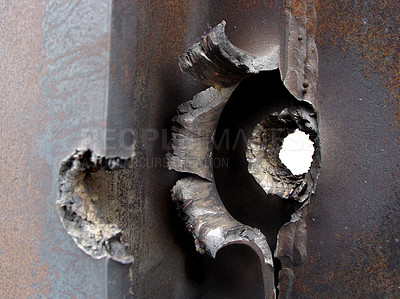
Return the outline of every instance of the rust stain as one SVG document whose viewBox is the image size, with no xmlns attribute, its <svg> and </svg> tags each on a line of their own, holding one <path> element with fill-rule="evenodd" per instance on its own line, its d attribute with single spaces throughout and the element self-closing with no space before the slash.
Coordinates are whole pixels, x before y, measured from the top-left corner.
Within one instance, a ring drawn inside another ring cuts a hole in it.
<svg viewBox="0 0 400 299">
<path fill-rule="evenodd" d="M 159 84 L 163 74 L 168 73 L 174 69 L 177 76 L 181 76 L 177 63 L 176 58 L 183 52 L 185 43 L 189 6 L 186 1 L 168 1 L 158 0 L 151 3 L 144 1 L 139 1 L 138 7 L 140 12 L 144 14 L 148 24 L 144 27 L 140 22 L 138 25 L 138 34 L 148 37 L 141 42 L 138 42 L 136 52 L 138 53 L 137 60 L 137 66 L 146 66 L 148 72 L 150 73 L 148 77 L 150 81 L 147 83 L 151 86 L 154 84 Z M 151 113 L 155 113 L 162 108 L 156 105 L 150 105 Z M 147 53 L 144 55 L 141 53 Z"/>
<path fill-rule="evenodd" d="M 227 1 L 225 5 L 230 5 L 240 11 L 243 10 L 250 10 L 254 12 L 254 9 L 262 7 L 267 8 L 272 8 L 276 6 L 278 1 L 279 0 L 272 0 L 266 1 L 254 0 L 250 1 L 242 0 L 239 0 L 235 1 Z"/>
<path fill-rule="evenodd" d="M 398 266 L 400 259 L 400 220 L 398 216 L 400 212 L 400 174 L 392 174 L 394 184 L 382 187 L 382 192 L 389 201 L 382 207 L 385 212 L 382 216 L 373 217 L 366 221 L 361 231 L 355 232 L 347 231 L 335 234 L 334 246 L 327 248 L 322 242 L 318 245 L 320 239 L 314 239 L 312 247 L 316 252 L 312 254 L 306 264 L 296 269 L 296 283 L 295 288 L 296 294 L 311 298 L 332 298 L 332 290 L 336 291 L 334 298 L 399 298 L 400 270 Z"/>
<path fill-rule="evenodd" d="M 316 266 L 325 267 L 321 261 L 321 254 L 317 254 L 311 257 L 309 263 L 302 268 L 298 268 L 296 272 L 296 277 L 299 281 L 296 285 L 296 293 L 305 295 L 309 298 L 328 298 L 332 297 L 331 288 L 326 288 L 327 285 L 333 286 L 338 292 L 335 297 L 345 294 L 352 298 L 364 298 L 372 296 L 379 298 L 395 298 L 398 294 L 398 288 L 400 284 L 400 278 L 395 260 L 389 253 L 393 255 L 399 254 L 398 249 L 398 240 L 394 240 L 382 233 L 382 228 L 375 226 L 374 230 L 353 234 L 349 233 L 345 235 L 336 235 L 336 245 L 333 249 L 332 255 L 335 265 L 334 269 L 330 268 L 324 275 L 315 279 L 315 284 L 311 285 L 307 284 L 306 280 L 311 268 Z M 357 247 L 353 248 L 353 242 L 356 242 Z"/>
<path fill-rule="evenodd" d="M 351 51 L 359 55 L 363 60 L 364 75 L 368 76 L 373 73 L 378 75 L 385 83 L 387 94 L 386 101 L 390 109 L 388 113 L 394 113 L 394 117 L 392 126 L 398 136 L 397 142 L 400 142 L 400 52 L 399 48 L 400 38 L 400 2 L 391 0 L 371 1 L 364 1 L 360 0 L 350 1 L 342 0 L 336 1 L 320 0 L 317 8 L 318 22 L 317 37 L 317 41 L 320 46 L 328 48 L 334 47 L 338 47 L 344 52 Z"/>
<path fill-rule="evenodd" d="M 306 3 L 306 28 L 307 36 L 311 38 L 315 38 L 316 31 L 317 27 L 317 17 L 316 8 L 318 5 L 318 0 L 307 0 Z"/>
<path fill-rule="evenodd" d="M 40 2 L 31 0 L 22 2 L 4 1 L 0 2 L 0 16 L 2 21 L 0 25 L 0 35 L 2 39 L 0 43 L 1 63 L 0 76 L 2 80 L 0 91 L 2 96 L 0 113 L 1 125 L 0 143 L 2 147 L 0 154 L 0 168 L 2 172 L 0 179 L 0 189 L 2 208 L 0 212 L 0 298 L 19 298 L 45 296 L 49 293 L 50 283 L 47 277 L 48 271 L 46 262 L 42 262 L 39 257 L 39 248 L 43 238 L 44 216 L 42 211 L 46 208 L 45 203 L 49 198 L 43 198 L 45 191 L 43 174 L 48 174 L 49 170 L 45 163 L 42 163 L 32 147 L 38 135 L 42 134 L 44 128 L 38 120 L 40 117 L 35 109 L 41 106 L 41 93 L 38 83 L 38 65 L 42 58 L 42 38 L 41 25 L 43 8 Z"/>
<path fill-rule="evenodd" d="M 172 58 L 176 57 L 178 55 L 182 52 L 182 45 L 185 40 L 185 34 L 188 11 L 188 6 L 186 1 L 163 1 L 159 0 L 154 4 L 150 5 L 146 5 L 147 14 L 153 17 L 157 18 L 159 27 L 152 30 L 151 34 L 155 37 L 154 35 L 161 37 L 157 41 L 153 40 L 149 40 L 153 45 L 155 52 L 154 60 L 159 67 L 165 60 L 165 51 L 169 51 Z M 176 64 L 176 60 L 172 59 L 171 63 Z M 154 45 L 155 41 L 157 45 Z"/>
<path fill-rule="evenodd" d="M 291 15 L 295 17 L 296 17 L 296 19 L 302 23 L 305 21 L 306 1 L 302 0 L 287 0 L 286 3 L 286 8 Z"/>
</svg>

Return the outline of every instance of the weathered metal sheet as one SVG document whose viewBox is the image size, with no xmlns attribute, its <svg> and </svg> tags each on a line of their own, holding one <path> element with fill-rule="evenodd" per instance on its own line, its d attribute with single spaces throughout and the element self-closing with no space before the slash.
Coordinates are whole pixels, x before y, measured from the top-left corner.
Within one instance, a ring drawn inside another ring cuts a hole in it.
<svg viewBox="0 0 400 299">
<path fill-rule="evenodd" d="M 112 8 L 111 1 L 49 1 L 42 3 L 27 0 L 19 2 L 0 2 L 1 64 L 1 170 L 0 252 L 1 260 L 0 293 L 2 297 L 106 297 L 106 262 L 93 260 L 78 249 L 62 227 L 55 209 L 59 165 L 79 147 L 90 147 L 103 155 L 115 155 L 117 148 L 106 151 L 106 137 L 112 143 L 119 130 L 134 126 L 146 138 L 138 139 L 136 160 L 132 169 L 94 175 L 104 196 L 103 208 L 115 211 L 106 217 L 122 226 L 136 261 L 132 267 L 133 289 L 136 297 L 156 297 L 183 298 L 197 295 L 205 297 L 214 295 L 244 297 L 250 293 L 262 296 L 256 286 L 261 283 L 241 257 L 256 265 L 255 257 L 241 249 L 222 252 L 215 262 L 193 252 L 191 236 L 184 235 L 169 193 L 178 176 L 168 171 L 163 159 L 166 149 L 165 130 L 178 105 L 205 87 L 181 73 L 175 58 L 204 33 L 205 28 L 227 20 L 227 36 L 233 44 L 255 55 L 267 54 L 271 47 L 280 43 L 283 25 L 279 17 L 284 8 L 278 1 L 122 1 L 126 6 Z M 399 297 L 399 232 L 399 89 L 399 3 L 392 1 L 320 1 L 316 5 L 317 28 L 316 43 L 319 53 L 319 78 L 315 105 L 320 113 L 322 160 L 321 174 L 308 217 L 308 258 L 302 268 L 294 268 L 295 282 L 293 292 L 295 298 Z M 127 98 L 134 98 L 131 119 L 129 109 L 118 122 L 114 117 L 125 110 Z M 237 201 L 226 205 L 231 215 L 239 211 Z M 262 219 L 268 212 L 256 215 L 242 215 L 242 219 Z M 235 275 L 235 271 L 248 273 L 248 280 Z M 279 215 L 268 215 L 277 221 L 283 221 Z M 129 151 L 130 138 L 127 134 L 125 142 Z M 113 94 L 119 101 L 108 102 Z M 115 63 L 116 70 L 108 68 Z"/>
<path fill-rule="evenodd" d="M 49 1 L 45 3 L 34 1 L 2 1 L 1 6 L 1 34 L 2 38 L 1 65 L 2 89 L 1 146 L 2 165 L 1 186 L 2 209 L 1 242 L 2 246 L 1 263 L 1 298 L 48 297 L 104 297 L 105 261 L 94 261 L 80 251 L 66 234 L 55 212 L 54 200 L 57 196 L 57 184 L 58 170 L 61 160 L 71 153 L 71 147 L 78 147 L 82 141 L 84 129 L 99 128 L 104 116 L 104 90 L 102 86 L 106 78 L 107 60 L 108 20 L 109 1 L 77 2 Z M 101 135 L 96 146 L 101 146 Z"/>
<path fill-rule="evenodd" d="M 297 274 L 298 279 L 295 289 L 295 295 L 300 298 L 323 298 L 333 296 L 337 298 L 395 298 L 400 296 L 400 271 L 398 265 L 400 261 L 399 236 L 400 231 L 399 214 L 399 101 L 399 66 L 400 52 L 397 45 L 400 37 L 399 26 L 400 3 L 393 1 L 319 1 L 317 9 L 318 22 L 317 33 L 317 43 L 320 59 L 318 91 L 318 104 L 320 115 L 323 165 L 318 187 L 310 213 L 309 224 L 309 258 Z"/>
</svg>

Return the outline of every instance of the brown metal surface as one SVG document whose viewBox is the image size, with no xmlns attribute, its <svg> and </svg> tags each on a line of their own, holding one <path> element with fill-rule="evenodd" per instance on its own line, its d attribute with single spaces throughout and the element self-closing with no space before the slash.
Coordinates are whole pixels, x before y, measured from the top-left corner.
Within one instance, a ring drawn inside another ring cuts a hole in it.
<svg viewBox="0 0 400 299">
<path fill-rule="evenodd" d="M 400 52 L 398 46 L 400 37 L 399 26 L 400 5 L 395 1 L 320 1 L 317 11 L 318 19 L 317 43 L 320 58 L 319 101 L 323 162 L 322 170 L 309 221 L 309 258 L 305 265 L 298 270 L 295 295 L 300 298 L 396 298 L 400 295 L 400 271 L 398 265 L 400 261 L 399 182 L 399 81 Z"/>
<path fill-rule="evenodd" d="M 118 35 L 112 35 L 110 24 L 117 24 L 118 18 L 110 21 L 111 1 L 53 1 L 41 2 L 25 0 L 0 2 L 1 151 L 0 272 L 0 297 L 106 297 L 105 262 L 92 260 L 78 249 L 62 227 L 54 206 L 60 162 L 80 146 L 94 145 L 98 151 L 105 150 L 104 128 L 120 129 L 131 125 L 127 116 L 119 123 L 111 124 L 105 113 L 107 101 L 120 88 L 117 84 L 106 91 L 110 35 L 118 43 Z M 319 53 L 319 79 L 316 105 L 320 113 L 322 160 L 322 170 L 308 218 L 308 258 L 304 265 L 295 269 L 294 298 L 395 298 L 400 296 L 400 222 L 399 108 L 400 98 L 399 4 L 395 1 L 320 1 L 317 7 L 317 45 Z M 246 281 L 240 281 L 240 270 L 249 273 L 256 257 L 242 248 L 225 250 L 215 261 L 194 253 L 191 237 L 185 234 L 170 200 L 170 190 L 179 175 L 159 166 L 166 152 L 163 130 L 167 128 L 178 104 L 187 100 L 205 87 L 179 71 L 175 58 L 201 36 L 208 27 L 226 19 L 228 38 L 237 46 L 259 56 L 272 44 L 279 44 L 282 23 L 279 18 L 283 5 L 274 1 L 123 1 L 135 9 L 120 18 L 136 24 L 135 49 L 124 52 L 128 46 L 114 47 L 114 64 L 124 65 L 122 73 L 112 73 L 124 90 L 121 100 L 131 99 L 134 128 L 155 130 L 160 137 L 138 143 L 136 163 L 132 169 L 100 175 L 107 198 L 114 203 L 113 221 L 120 222 L 135 259 L 131 273 L 136 297 L 181 298 L 212 295 L 244 297 L 257 292 L 257 278 L 253 272 Z M 101 136 L 86 140 L 88 132 Z M 134 57 L 134 67 L 126 61 Z M 232 281 L 241 282 L 235 290 Z"/>
<path fill-rule="evenodd" d="M 31 111 L 31 107 L 41 105 L 41 91 L 36 83 L 38 80 L 37 63 L 41 58 L 42 42 L 41 21 L 42 9 L 41 5 L 34 1 L 28 1 L 26 5 L 2 2 L 0 6 L 1 22 L 1 65 L 0 72 L 1 79 L 1 153 L 1 174 L 0 181 L 2 210 L 0 218 L 1 258 L 0 291 L 1 297 L 13 297 L 34 296 L 41 293 L 45 295 L 49 293 L 48 266 L 40 260 L 38 251 L 43 238 L 44 216 L 41 212 L 46 204 L 41 195 L 46 192 L 47 187 L 39 182 L 35 174 L 49 172 L 48 167 L 32 150 L 31 146 L 35 143 L 38 133 L 44 129 L 37 121 L 37 111 Z"/>
<path fill-rule="evenodd" d="M 71 3 L 27 1 L 2 1 L 0 5 L 1 23 L 1 55 L 0 59 L 1 85 L 1 172 L 0 183 L 2 208 L 0 214 L 1 227 L 0 298 L 50 297 L 76 297 L 99 298 L 105 295 L 104 281 L 105 273 L 104 261 L 94 261 L 80 251 L 65 232 L 56 214 L 54 201 L 57 196 L 57 180 L 60 161 L 82 140 L 83 128 L 96 127 L 96 121 L 104 116 L 104 110 L 99 97 L 98 107 L 101 112 L 100 118 L 89 99 L 97 92 L 101 94 L 101 90 L 93 91 L 97 82 L 101 82 L 104 69 L 100 59 L 90 69 L 89 57 L 99 57 L 106 44 L 100 31 L 92 30 L 92 44 L 84 44 L 89 39 L 83 37 L 87 29 L 84 25 L 77 30 L 71 30 L 72 24 L 79 25 L 83 16 L 99 14 L 104 7 Z M 92 18 L 91 23 L 98 26 L 102 20 Z M 98 74 L 97 79 L 88 77 L 94 73 Z"/>
</svg>

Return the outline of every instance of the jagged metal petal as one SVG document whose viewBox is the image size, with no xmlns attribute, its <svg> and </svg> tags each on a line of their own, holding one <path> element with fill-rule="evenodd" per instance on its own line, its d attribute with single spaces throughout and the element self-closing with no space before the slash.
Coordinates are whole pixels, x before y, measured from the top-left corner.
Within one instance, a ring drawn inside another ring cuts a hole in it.
<svg viewBox="0 0 400 299">
<path fill-rule="evenodd" d="M 172 190 L 172 198 L 179 206 L 185 218 L 187 227 L 194 237 L 197 250 L 201 253 L 207 252 L 210 255 L 215 258 L 218 251 L 223 247 L 234 244 L 243 244 L 252 248 L 260 258 L 264 283 L 264 289 L 266 298 L 275 298 L 274 273 L 272 255 L 265 237 L 259 230 L 240 223 L 231 216 L 224 206 L 218 194 L 215 184 L 206 180 L 193 176 L 178 181 Z"/>
<path fill-rule="evenodd" d="M 172 134 L 169 151 L 167 155 L 168 167 L 173 170 L 195 174 L 209 180 L 213 180 L 212 161 L 212 149 L 216 127 L 223 108 L 239 82 L 250 75 L 263 71 L 277 69 L 279 62 L 279 48 L 275 48 L 267 55 L 260 57 L 255 57 L 236 47 L 230 43 L 225 34 L 225 21 L 223 21 L 202 37 L 200 42 L 196 43 L 180 57 L 179 64 L 182 71 L 187 73 L 202 81 L 206 84 L 213 86 L 198 94 L 191 100 L 182 104 L 178 108 L 178 115 L 173 119 Z"/>
<path fill-rule="evenodd" d="M 274 48 L 268 55 L 261 57 L 256 57 L 234 46 L 228 39 L 225 33 L 225 28 L 226 22 L 222 21 L 207 34 L 202 37 L 200 42 L 196 43 L 181 56 L 179 62 L 180 69 L 184 72 L 189 74 L 209 85 L 219 89 L 222 88 L 232 87 L 248 76 L 263 71 L 277 69 L 279 64 L 279 48 Z"/>
<path fill-rule="evenodd" d="M 181 104 L 178 108 L 178 115 L 173 118 L 172 134 L 172 138 L 170 142 L 170 150 L 167 156 L 168 168 L 181 172 L 185 172 L 195 174 L 211 181 L 213 180 L 212 155 L 215 130 L 221 113 L 226 103 L 236 87 L 226 88 L 219 90 L 211 87 L 206 90 L 199 93 L 190 101 Z"/>
</svg>

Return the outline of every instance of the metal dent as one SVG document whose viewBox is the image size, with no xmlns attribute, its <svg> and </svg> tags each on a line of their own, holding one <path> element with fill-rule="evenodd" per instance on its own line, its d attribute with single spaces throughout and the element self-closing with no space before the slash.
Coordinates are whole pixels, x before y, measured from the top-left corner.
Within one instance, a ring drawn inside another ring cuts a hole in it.
<svg viewBox="0 0 400 299">
<path fill-rule="evenodd" d="M 89 150 L 77 150 L 73 155 L 63 162 L 60 169 L 59 184 L 59 197 L 57 201 L 58 210 L 60 218 L 64 226 L 68 233 L 73 239 L 79 248 L 89 255 L 97 259 L 103 258 L 107 257 L 124 264 L 128 264 L 133 262 L 133 257 L 126 252 L 127 245 L 121 242 L 122 231 L 116 224 L 108 223 L 104 220 L 100 211 L 95 202 L 95 196 L 87 183 L 87 177 L 92 172 L 99 170 L 109 170 L 125 168 L 129 165 L 129 159 L 125 160 L 118 158 L 111 158 L 107 159 L 103 157 L 97 156 Z"/>
</svg>

